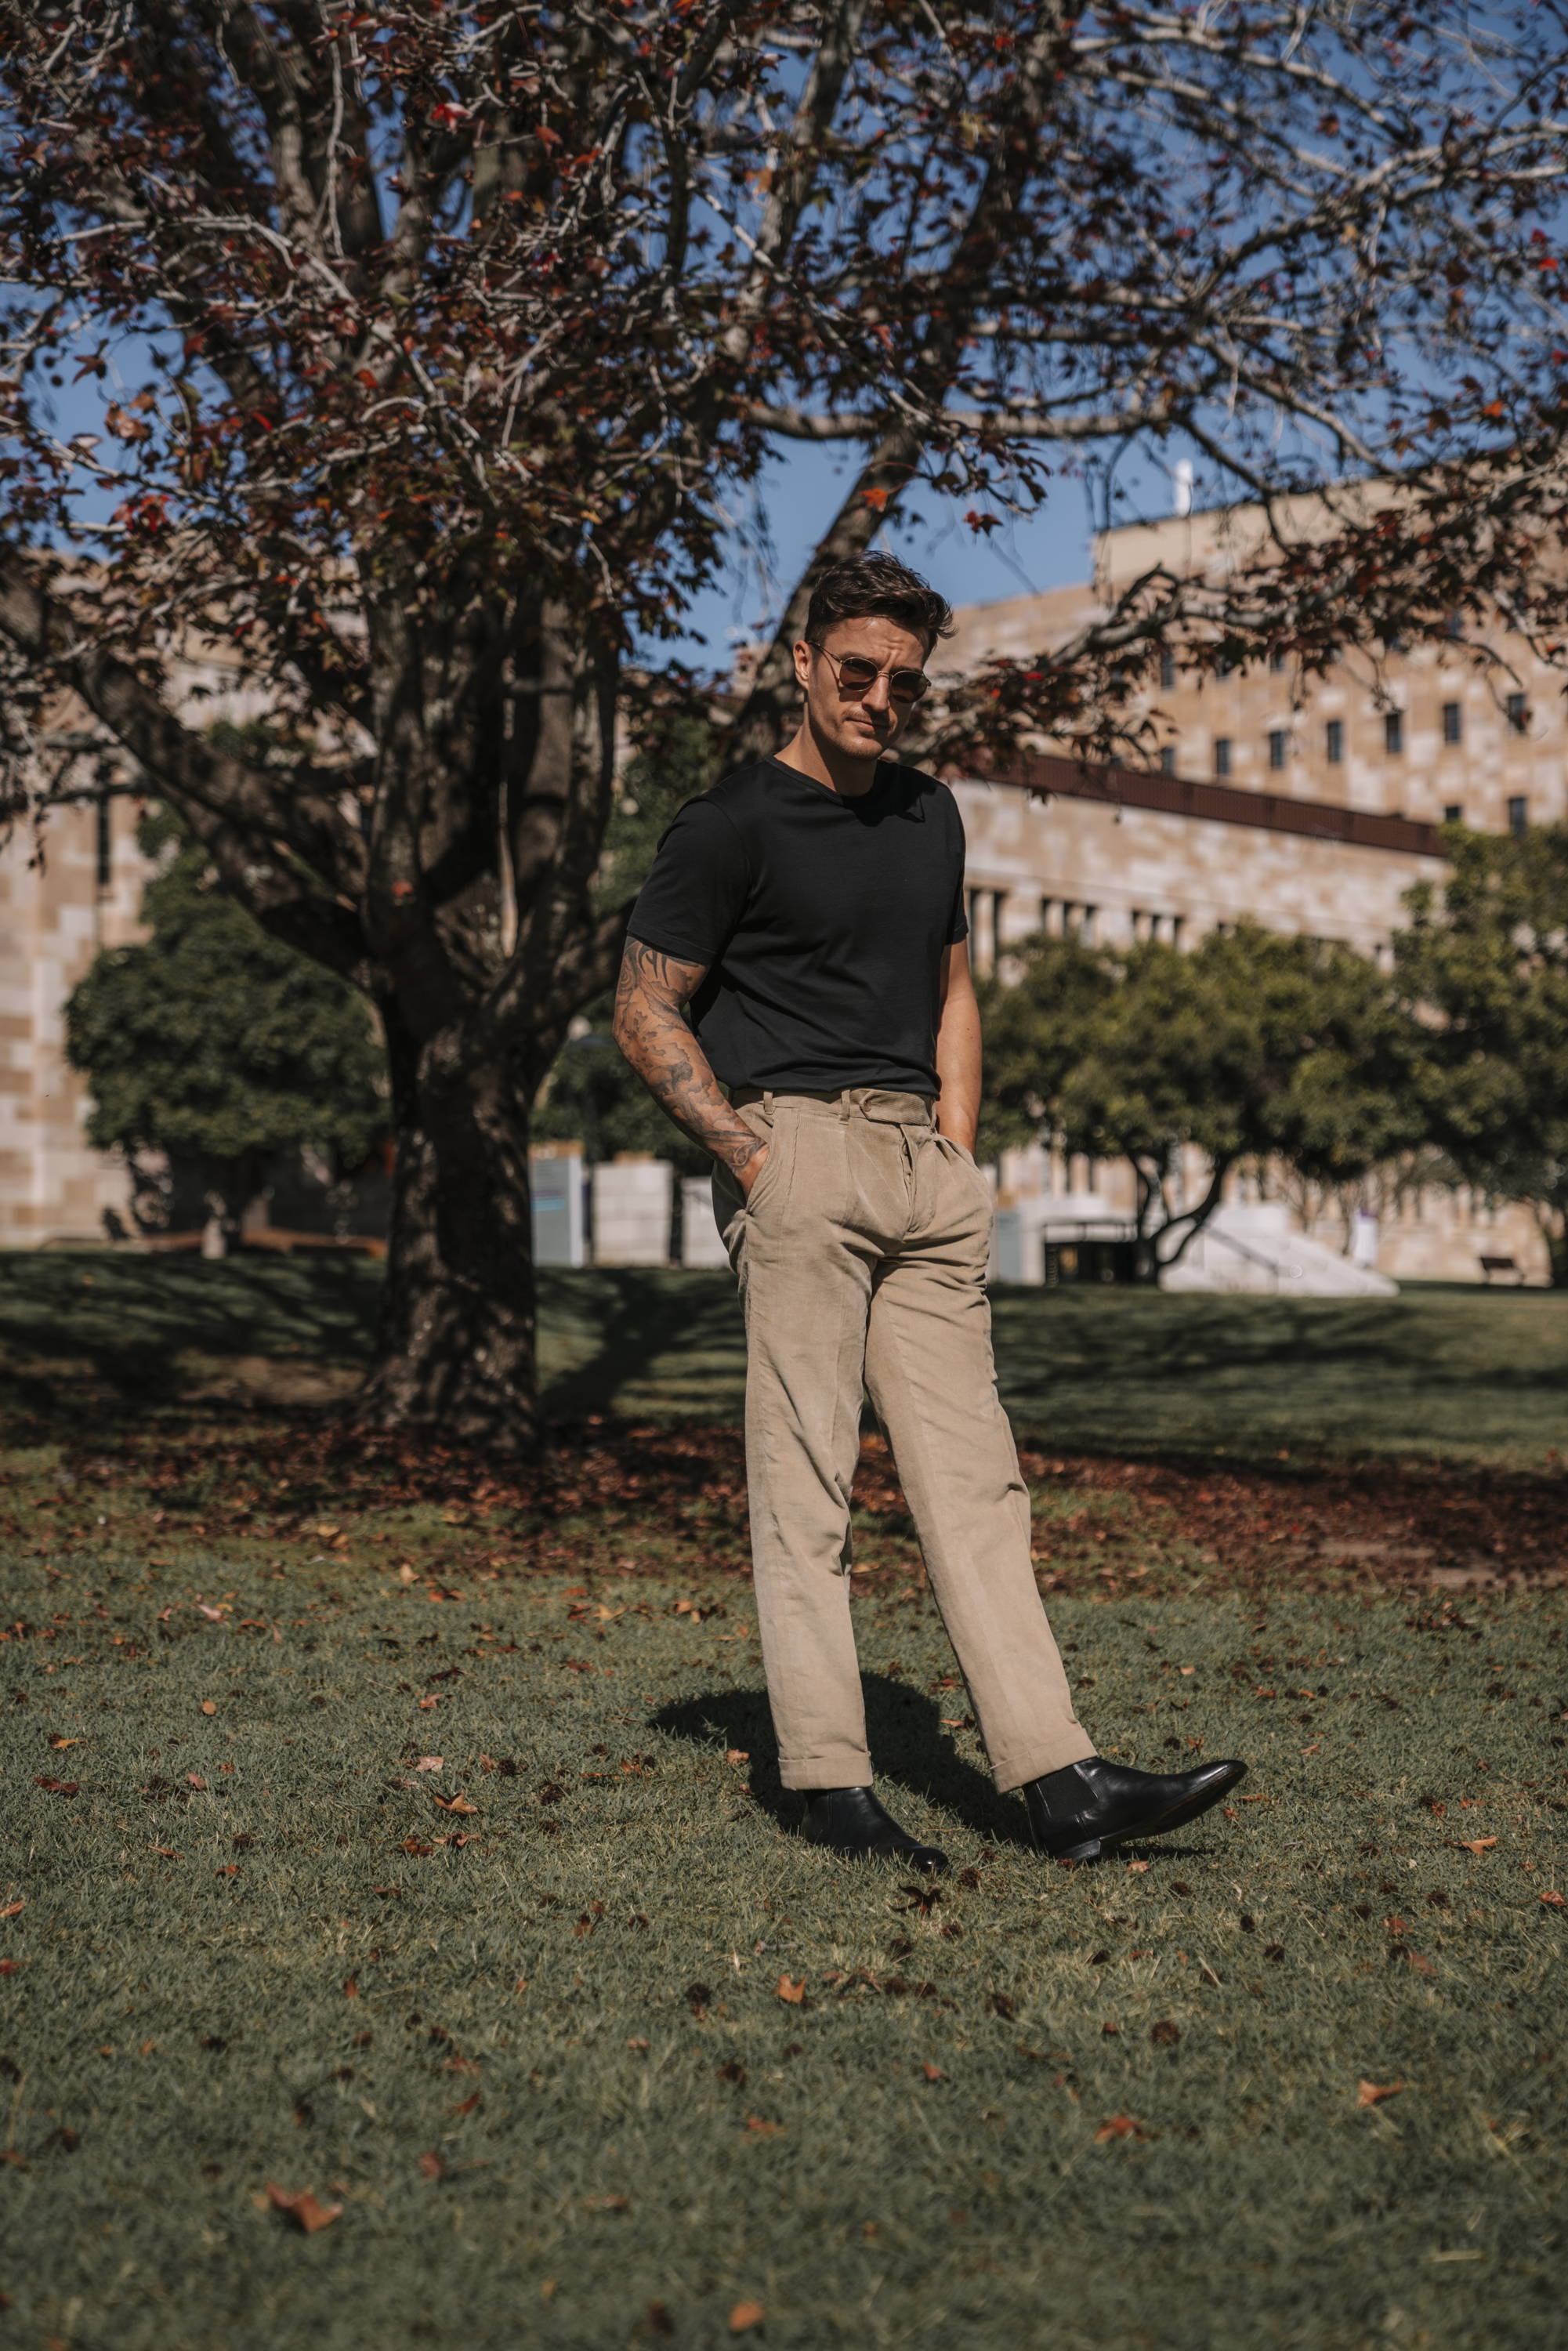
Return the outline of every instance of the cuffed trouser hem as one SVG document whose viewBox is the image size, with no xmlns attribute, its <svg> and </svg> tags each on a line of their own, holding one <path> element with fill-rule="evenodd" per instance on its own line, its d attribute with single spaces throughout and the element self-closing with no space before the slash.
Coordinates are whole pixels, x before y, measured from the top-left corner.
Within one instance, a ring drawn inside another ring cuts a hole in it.
<svg viewBox="0 0 1568 2351">
<path fill-rule="evenodd" d="M 869 1753 L 863 1750 L 837 1749 L 801 1758 L 780 1758 L 780 1775 L 783 1786 L 793 1791 L 812 1791 L 854 1787 L 871 1787 L 873 1778 Z"/>
<path fill-rule="evenodd" d="M 996 1762 L 993 1769 L 998 1792 L 1011 1792 L 1033 1780 L 1096 1756 L 1098 1750 L 1081 1730 L 1074 1729 L 1030 1750 L 1027 1761 L 1021 1764 Z"/>
</svg>

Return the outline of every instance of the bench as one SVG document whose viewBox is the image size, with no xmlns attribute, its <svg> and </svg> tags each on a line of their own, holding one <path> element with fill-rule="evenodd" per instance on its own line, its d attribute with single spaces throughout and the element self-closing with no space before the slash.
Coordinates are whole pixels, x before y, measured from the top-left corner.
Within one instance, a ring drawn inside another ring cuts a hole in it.
<svg viewBox="0 0 1568 2351">
<path fill-rule="evenodd" d="M 1517 1283 L 1522 1283 L 1524 1278 L 1522 1270 L 1511 1254 L 1490 1255 L 1482 1253 L 1479 1255 L 1479 1262 L 1485 1284 L 1490 1285 L 1494 1276 L 1512 1275 Z"/>
</svg>

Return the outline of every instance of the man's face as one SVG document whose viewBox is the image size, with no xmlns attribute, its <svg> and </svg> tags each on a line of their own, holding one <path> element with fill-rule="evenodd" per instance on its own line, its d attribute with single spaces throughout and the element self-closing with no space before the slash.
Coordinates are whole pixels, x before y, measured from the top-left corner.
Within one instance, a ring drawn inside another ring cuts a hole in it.
<svg viewBox="0 0 1568 2351">
<path fill-rule="evenodd" d="M 821 649 L 800 640 L 794 647 L 796 676 L 805 693 L 809 720 L 818 738 L 851 759 L 873 759 L 889 747 L 907 726 L 915 703 L 894 698 L 890 692 L 890 676 L 896 670 L 921 671 L 927 649 L 925 638 L 883 615 L 837 622 L 826 632 Z M 878 674 L 870 686 L 852 687 L 840 675 L 844 660 L 852 655 L 875 663 Z"/>
</svg>

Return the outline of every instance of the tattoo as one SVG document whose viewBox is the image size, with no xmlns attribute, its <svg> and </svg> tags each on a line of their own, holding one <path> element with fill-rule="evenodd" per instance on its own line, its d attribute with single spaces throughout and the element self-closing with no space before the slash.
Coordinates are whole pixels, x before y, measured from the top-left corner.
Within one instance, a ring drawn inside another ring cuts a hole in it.
<svg viewBox="0 0 1568 2351">
<path fill-rule="evenodd" d="M 726 1100 L 685 1014 L 685 1008 L 705 977 L 707 967 L 684 962 L 629 937 L 617 983 L 613 1033 L 620 1050 L 671 1120 L 733 1172 L 738 1172 L 766 1147 Z"/>
</svg>

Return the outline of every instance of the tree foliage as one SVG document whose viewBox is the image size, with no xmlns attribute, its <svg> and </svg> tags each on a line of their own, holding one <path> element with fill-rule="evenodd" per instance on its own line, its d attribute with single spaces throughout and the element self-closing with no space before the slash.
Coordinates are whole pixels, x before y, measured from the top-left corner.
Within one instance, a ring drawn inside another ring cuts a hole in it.
<svg viewBox="0 0 1568 2351">
<path fill-rule="evenodd" d="M 1263 543 L 1203 580 L 1154 569 L 1073 638 L 935 698 L 925 755 L 976 766 L 1047 734 L 1100 751 L 1127 731 L 1173 636 L 1198 665 L 1282 647 L 1305 663 L 1497 606 L 1542 647 L 1561 643 L 1563 568 L 1537 559 L 1562 520 L 1563 327 L 1552 225 L 1568 167 L 1561 9 L 1523 0 L 1416 11 L 1403 0 L 1260 0 L 1258 5 L 912 5 L 912 0 L 508 0 L 362 9 L 346 0 L 2 0 L 0 532 L 1 741 L 14 804 L 74 788 L 95 743 L 136 764 L 264 925 L 371 993 L 386 1030 L 399 1149 L 385 1312 L 366 1414 L 528 1443 L 538 1430 L 526 1161 L 529 1107 L 575 1017 L 612 979 L 625 910 L 593 893 L 622 741 L 653 751 L 672 713 L 697 709 L 728 757 L 776 745 L 793 694 L 789 653 L 818 572 L 939 496 L 982 532 L 1034 506 L 1053 476 L 1195 455 L 1209 493 L 1260 500 Z M 768 458 L 808 443 L 842 452 L 841 496 L 733 706 L 701 698 L 665 652 Z M 211 655 L 208 684 L 279 712 L 302 747 L 285 770 L 209 741 L 189 698 Z M 68 376 L 103 385 L 102 431 L 62 432 L 50 402 Z"/>
<path fill-rule="evenodd" d="M 1045 1138 L 1067 1152 L 1130 1160 L 1135 1174 L 1137 1229 L 1145 1271 L 1176 1259 L 1219 1204 L 1225 1181 L 1240 1162 L 1281 1163 L 1312 1183 L 1342 1185 L 1421 1140 L 1411 1073 L 1417 1037 L 1385 975 L 1351 949 L 1246 926 L 1209 933 L 1189 952 L 1150 941 L 1121 952 L 1045 937 L 1023 951 L 1018 982 L 987 989 L 988 1145 L 993 1149 Z M 1202 1155 L 1202 1187 L 1196 1200 L 1186 1196 L 1184 1154 Z"/>
<path fill-rule="evenodd" d="M 1396 970 L 1427 1040 L 1421 1073 L 1424 1115 L 1430 1134 L 1463 1178 L 1486 1193 L 1530 1206 L 1547 1243 L 1554 1284 L 1568 1285 L 1568 826 L 1538 827 L 1515 839 L 1454 831 L 1450 839 L 1451 871 L 1441 887 L 1423 883 L 1409 895 L 1410 925 L 1396 940 Z"/>
<path fill-rule="evenodd" d="M 368 1008 L 352 988 L 267 934 L 218 884 L 204 850 L 180 841 L 177 820 L 165 810 L 144 816 L 137 836 L 144 854 L 163 860 L 142 893 L 146 940 L 99 953 L 66 1006 L 67 1056 L 92 1088 L 88 1139 L 97 1147 L 121 1151 L 146 1194 L 158 1195 L 163 1164 L 196 1176 L 221 1228 L 232 1236 L 272 1160 L 311 1149 L 340 1177 L 363 1165 L 390 1132 L 383 1056 Z"/>
</svg>

